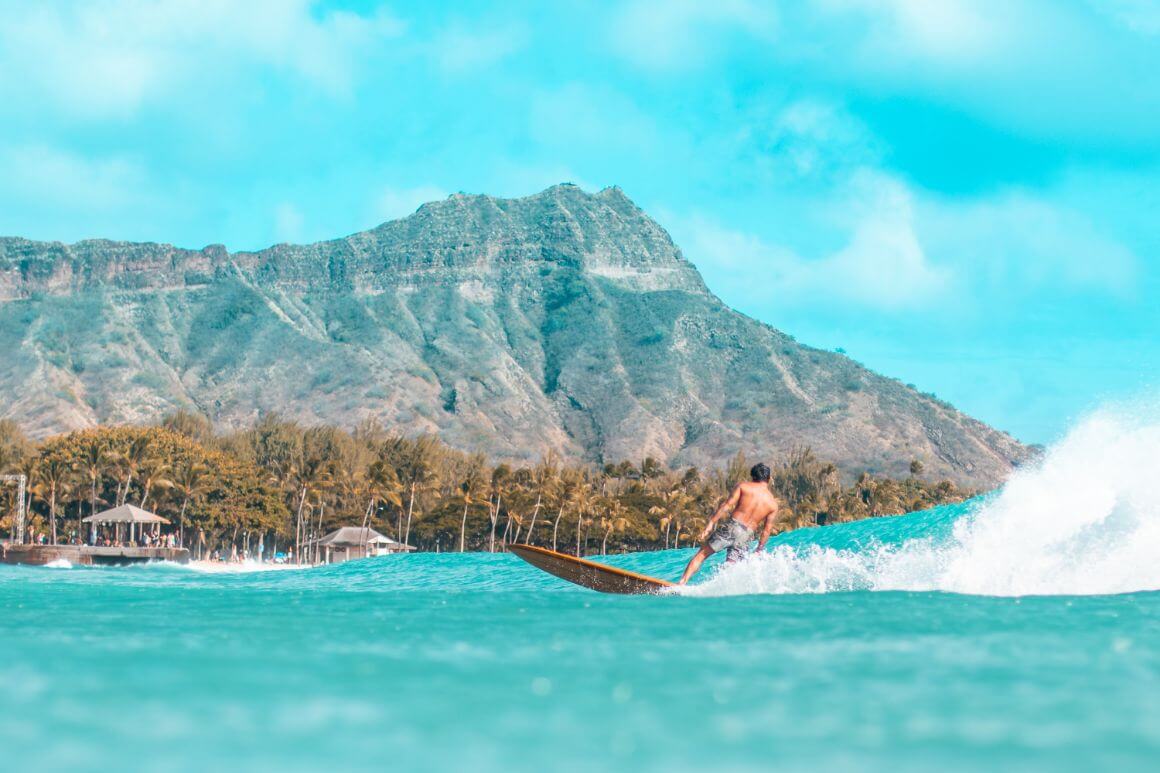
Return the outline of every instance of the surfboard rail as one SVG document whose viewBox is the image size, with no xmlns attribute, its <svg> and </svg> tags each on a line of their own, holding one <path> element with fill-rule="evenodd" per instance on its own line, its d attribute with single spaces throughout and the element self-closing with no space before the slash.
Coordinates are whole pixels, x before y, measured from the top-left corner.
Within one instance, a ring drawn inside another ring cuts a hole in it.
<svg viewBox="0 0 1160 773">
<path fill-rule="evenodd" d="M 553 551 L 548 549 L 526 544 L 514 544 L 507 547 L 510 551 L 537 568 L 580 586 L 604 593 L 635 595 L 655 594 L 676 584 L 664 580 Z"/>
</svg>

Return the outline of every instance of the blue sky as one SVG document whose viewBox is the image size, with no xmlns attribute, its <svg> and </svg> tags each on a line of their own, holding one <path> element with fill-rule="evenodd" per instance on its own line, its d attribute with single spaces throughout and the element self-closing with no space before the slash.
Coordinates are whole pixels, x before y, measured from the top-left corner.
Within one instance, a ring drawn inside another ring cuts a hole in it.
<svg viewBox="0 0 1160 773">
<path fill-rule="evenodd" d="M 0 234 L 70 241 L 94 236 L 240 249 L 344 235 L 411 212 L 420 202 L 460 191 L 522 196 L 566 180 L 593 190 L 617 184 L 666 226 L 726 302 L 813 345 L 842 349 L 870 366 L 934 393 L 1029 442 L 1050 441 L 1084 411 L 1102 402 L 1160 390 L 1160 82 L 1160 4 L 1146 0 L 988 2 L 984 0 L 821 0 L 764 4 L 752 0 L 518 3 L 226 2 L 0 2 Z"/>
</svg>

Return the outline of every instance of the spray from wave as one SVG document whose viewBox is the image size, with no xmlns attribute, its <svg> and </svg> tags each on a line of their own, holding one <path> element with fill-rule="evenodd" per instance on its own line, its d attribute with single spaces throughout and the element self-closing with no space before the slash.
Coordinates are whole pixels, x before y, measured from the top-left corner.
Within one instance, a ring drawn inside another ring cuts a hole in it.
<svg viewBox="0 0 1160 773">
<path fill-rule="evenodd" d="M 998 494 L 977 503 L 959 518 L 948 536 L 911 539 L 895 545 L 874 542 L 858 549 L 836 549 L 818 545 L 780 546 L 765 554 L 724 568 L 711 579 L 684 592 L 712 596 L 748 593 L 801 593 L 858 590 L 942 591 L 997 596 L 1108 594 L 1160 589 L 1160 423 L 1154 410 L 1100 411 L 1081 422 L 1034 466 L 1016 473 Z"/>
</svg>

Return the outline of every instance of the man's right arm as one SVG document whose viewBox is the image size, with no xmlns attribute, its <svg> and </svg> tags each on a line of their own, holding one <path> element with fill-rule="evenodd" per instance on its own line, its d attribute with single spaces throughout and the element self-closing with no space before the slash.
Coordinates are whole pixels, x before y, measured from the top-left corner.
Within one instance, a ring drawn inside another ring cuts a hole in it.
<svg viewBox="0 0 1160 773">
<path fill-rule="evenodd" d="M 734 490 L 729 497 L 722 501 L 713 515 L 709 520 L 699 537 L 699 541 L 703 541 L 708 538 L 715 525 L 727 512 L 731 512 L 737 505 L 740 499 L 741 491 L 741 487 L 739 484 Z"/>
<path fill-rule="evenodd" d="M 770 538 L 775 525 L 779 510 L 779 502 L 775 499 L 771 510 L 767 515 L 764 521 L 762 533 L 755 551 L 760 552 L 764 550 L 766 544 Z"/>
</svg>

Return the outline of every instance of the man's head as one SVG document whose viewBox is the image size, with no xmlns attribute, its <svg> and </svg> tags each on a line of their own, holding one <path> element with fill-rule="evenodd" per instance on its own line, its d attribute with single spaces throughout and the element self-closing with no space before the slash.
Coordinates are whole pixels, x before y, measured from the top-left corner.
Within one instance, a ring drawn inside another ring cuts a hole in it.
<svg viewBox="0 0 1160 773">
<path fill-rule="evenodd" d="M 750 472 L 752 481 L 757 482 L 769 482 L 771 474 L 770 468 L 765 463 L 758 463 L 752 467 Z"/>
</svg>

